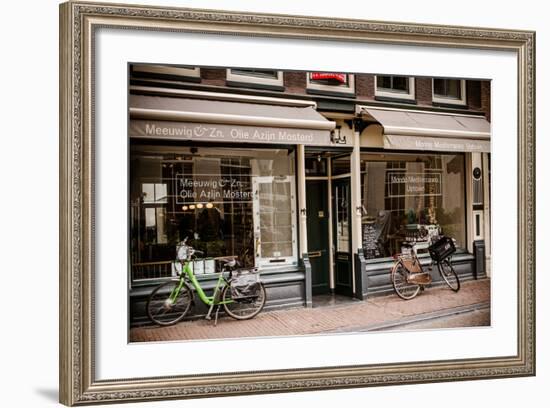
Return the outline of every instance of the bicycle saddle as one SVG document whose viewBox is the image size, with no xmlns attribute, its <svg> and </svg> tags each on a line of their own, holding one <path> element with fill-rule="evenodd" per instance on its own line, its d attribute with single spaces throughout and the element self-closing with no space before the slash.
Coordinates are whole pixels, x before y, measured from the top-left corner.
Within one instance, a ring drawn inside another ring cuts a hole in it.
<svg viewBox="0 0 550 408">
<path fill-rule="evenodd" d="M 226 267 L 232 268 L 236 266 L 237 262 L 236 258 L 232 257 L 221 257 L 217 259 L 223 262 Z"/>
</svg>

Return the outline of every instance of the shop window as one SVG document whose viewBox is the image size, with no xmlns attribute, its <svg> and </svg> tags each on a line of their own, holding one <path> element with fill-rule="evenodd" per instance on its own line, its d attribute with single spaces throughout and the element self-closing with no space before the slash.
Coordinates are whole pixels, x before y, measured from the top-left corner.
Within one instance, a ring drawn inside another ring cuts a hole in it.
<svg viewBox="0 0 550 408">
<path fill-rule="evenodd" d="M 354 75 L 350 74 L 342 73 L 318 72 L 310 72 L 307 76 L 307 90 L 322 93 L 333 93 L 348 94 L 355 95 L 355 84 Z"/>
<path fill-rule="evenodd" d="M 248 85 L 264 87 L 270 87 L 283 88 L 283 72 L 275 70 L 249 69 L 238 69 L 234 68 L 232 69 L 227 69 L 227 80 L 229 85 L 244 86 Z"/>
<path fill-rule="evenodd" d="M 432 83 L 432 87 L 433 93 L 432 98 L 433 102 L 460 105 L 466 105 L 466 87 L 465 80 L 433 78 Z"/>
<path fill-rule="evenodd" d="M 327 159 L 320 154 L 307 154 L 305 160 L 305 171 L 306 177 L 322 177 L 328 175 L 327 170 Z"/>
<path fill-rule="evenodd" d="M 375 78 L 375 96 L 399 99 L 415 100 L 415 84 L 414 77 L 394 76 L 383 76 L 377 75 Z"/>
<path fill-rule="evenodd" d="M 294 151 L 285 149 L 245 149 L 204 147 L 188 148 L 173 148 L 136 146 L 131 149 L 130 192 L 132 278 L 137 280 L 171 276 L 171 261 L 175 259 L 176 245 L 186 237 L 190 245 L 205 252 L 206 259 L 227 256 L 237 256 L 244 266 L 268 266 L 293 264 L 297 263 Z"/>
<path fill-rule="evenodd" d="M 459 247 L 465 247 L 465 191 L 464 154 L 425 155 L 409 154 L 372 154 L 362 153 L 361 158 L 361 195 L 363 212 L 362 225 L 363 249 L 367 259 L 390 257 L 401 251 L 402 244 L 406 242 L 417 242 L 419 252 L 425 251 L 438 232 L 442 233 L 456 239 Z"/>
<path fill-rule="evenodd" d="M 131 64 L 131 77 L 134 79 L 155 79 L 177 81 L 190 81 L 195 82 L 200 81 L 200 77 L 201 73 L 200 68 L 191 66 L 169 66 L 163 65 L 141 64 Z"/>
</svg>

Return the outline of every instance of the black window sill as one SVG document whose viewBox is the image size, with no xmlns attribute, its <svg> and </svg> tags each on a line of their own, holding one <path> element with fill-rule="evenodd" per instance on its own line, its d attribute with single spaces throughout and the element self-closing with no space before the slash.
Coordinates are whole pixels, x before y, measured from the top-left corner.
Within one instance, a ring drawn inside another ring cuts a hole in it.
<svg viewBox="0 0 550 408">
<path fill-rule="evenodd" d="M 179 82 L 183 82 L 200 83 L 202 79 L 199 77 L 163 74 L 141 73 L 143 72 L 135 73 L 135 72 L 131 74 L 131 80 L 163 80 Z"/>
<path fill-rule="evenodd" d="M 447 108 L 454 109 L 468 110 L 468 108 L 467 104 L 458 103 L 454 103 L 451 101 L 447 102 L 449 103 L 437 102 L 432 102 L 432 106 L 437 107 Z"/>
<path fill-rule="evenodd" d="M 319 95 L 337 97 L 349 98 L 353 98 L 352 99 L 356 97 L 356 93 L 354 92 L 345 92 L 336 90 L 332 91 L 326 90 L 322 90 L 306 88 L 306 94 Z"/>
<path fill-rule="evenodd" d="M 276 91 L 282 91 L 286 90 L 284 86 L 274 85 L 262 84 L 250 82 L 246 82 L 230 81 L 226 81 L 226 86 L 233 87 L 247 88 L 258 89 Z"/>
<path fill-rule="evenodd" d="M 403 103 L 401 104 L 417 105 L 417 101 L 414 99 L 408 99 L 397 97 L 399 96 L 393 97 L 380 96 L 376 96 L 375 95 L 374 100 L 382 102 Z"/>
</svg>

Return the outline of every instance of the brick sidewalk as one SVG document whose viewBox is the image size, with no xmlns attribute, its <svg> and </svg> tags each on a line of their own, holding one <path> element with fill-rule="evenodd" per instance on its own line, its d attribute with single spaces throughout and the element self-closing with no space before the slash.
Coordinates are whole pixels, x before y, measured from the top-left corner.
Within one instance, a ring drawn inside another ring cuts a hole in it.
<svg viewBox="0 0 550 408">
<path fill-rule="evenodd" d="M 173 326 L 165 327 L 139 327 L 130 329 L 130 342 L 214 339 L 271 336 L 282 336 L 339 332 L 348 332 L 383 328 L 385 324 L 393 324 L 397 322 L 410 320 L 417 316 L 451 312 L 453 309 L 490 302 L 490 279 L 463 282 L 460 291 L 456 293 L 444 286 L 429 288 L 413 300 L 405 301 L 394 295 L 372 298 L 365 301 L 352 301 L 343 304 L 313 308 L 298 308 L 263 312 L 251 320 L 237 321 L 221 313 L 216 327 L 213 321 L 199 320 L 182 322 Z"/>
</svg>

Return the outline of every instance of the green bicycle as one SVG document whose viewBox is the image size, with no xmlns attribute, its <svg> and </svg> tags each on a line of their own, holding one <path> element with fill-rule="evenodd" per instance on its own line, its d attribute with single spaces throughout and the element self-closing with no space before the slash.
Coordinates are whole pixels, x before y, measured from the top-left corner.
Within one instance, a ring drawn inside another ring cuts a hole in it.
<svg viewBox="0 0 550 408">
<path fill-rule="evenodd" d="M 235 257 L 217 258 L 225 263 L 217 281 L 212 296 L 207 296 L 196 277 L 190 264 L 197 254 L 204 255 L 202 251 L 197 250 L 186 244 L 186 239 L 177 246 L 177 261 L 181 266 L 178 277 L 165 282 L 156 287 L 149 296 L 146 305 L 147 314 L 151 321 L 162 326 L 168 326 L 179 322 L 187 315 L 195 301 L 194 291 L 203 303 L 209 307 L 206 319 L 210 321 L 215 309 L 215 322 L 217 322 L 219 310 L 222 306 L 227 314 L 233 318 L 239 320 L 251 319 L 260 313 L 266 303 L 266 293 L 263 283 L 259 282 L 257 273 L 246 271 L 233 270 L 237 264 Z M 233 277 L 234 271 L 237 276 Z M 195 290 L 191 290 L 191 285 Z"/>
</svg>

